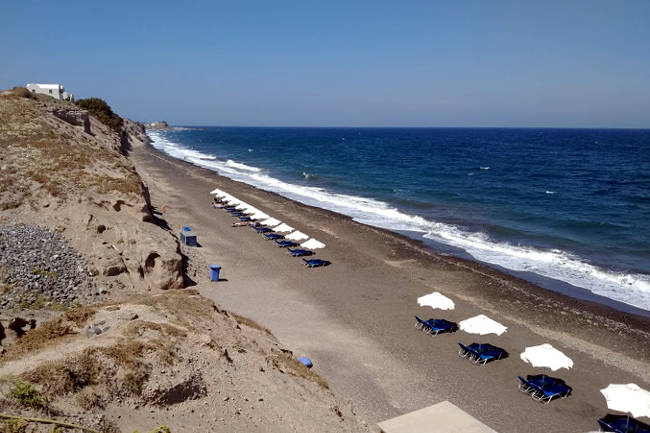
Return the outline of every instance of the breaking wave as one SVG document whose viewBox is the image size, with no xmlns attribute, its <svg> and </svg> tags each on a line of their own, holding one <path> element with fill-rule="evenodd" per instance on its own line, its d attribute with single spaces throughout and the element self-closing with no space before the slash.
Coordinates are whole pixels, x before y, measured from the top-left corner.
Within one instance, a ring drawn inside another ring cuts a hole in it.
<svg viewBox="0 0 650 433">
<path fill-rule="evenodd" d="M 462 249 L 478 261 L 500 266 L 513 271 L 530 272 L 586 289 L 596 294 L 650 311 L 650 274 L 620 273 L 593 265 L 582 258 L 561 250 L 547 250 L 495 241 L 483 233 L 467 231 L 455 225 L 427 220 L 420 216 L 408 214 L 382 201 L 364 197 L 330 192 L 323 188 L 291 184 L 268 175 L 259 168 L 228 160 L 223 162 L 214 156 L 191 150 L 169 141 L 157 132 L 149 132 L 154 147 L 174 157 L 184 159 L 202 167 L 214 170 L 219 174 L 284 196 L 308 205 L 324 208 L 352 217 L 356 221 L 378 227 L 396 231 L 408 231 L 430 240 Z"/>
</svg>

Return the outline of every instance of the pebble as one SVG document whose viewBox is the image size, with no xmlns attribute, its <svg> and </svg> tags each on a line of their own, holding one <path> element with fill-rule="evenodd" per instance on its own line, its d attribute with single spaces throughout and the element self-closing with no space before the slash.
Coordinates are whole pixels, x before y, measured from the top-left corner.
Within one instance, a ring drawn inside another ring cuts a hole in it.
<svg viewBox="0 0 650 433">
<path fill-rule="evenodd" d="M 97 291 L 93 279 L 88 275 L 87 266 L 82 257 L 68 242 L 64 236 L 41 226 L 24 224 L 12 225 L 0 225 L 0 268 L 4 271 L 1 282 L 10 286 L 11 290 L 4 294 L 1 304 L 3 308 L 13 308 L 21 305 L 33 303 L 42 298 L 49 301 L 69 306 Z"/>
</svg>

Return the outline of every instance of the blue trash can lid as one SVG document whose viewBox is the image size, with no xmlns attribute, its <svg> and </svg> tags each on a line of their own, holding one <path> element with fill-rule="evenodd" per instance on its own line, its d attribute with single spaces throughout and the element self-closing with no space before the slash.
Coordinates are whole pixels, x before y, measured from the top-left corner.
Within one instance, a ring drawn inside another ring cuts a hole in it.
<svg viewBox="0 0 650 433">
<path fill-rule="evenodd" d="M 191 231 L 191 228 L 188 226 L 184 226 L 183 229 L 183 231 Z"/>
<path fill-rule="evenodd" d="M 209 265 L 210 269 L 221 269 L 221 266 L 217 265 L 210 265 L 210 267 Z"/>
<path fill-rule="evenodd" d="M 306 366 L 306 367 L 311 368 L 313 365 L 312 361 L 308 358 L 306 357 L 299 357 L 298 360 L 299 361 Z"/>
</svg>

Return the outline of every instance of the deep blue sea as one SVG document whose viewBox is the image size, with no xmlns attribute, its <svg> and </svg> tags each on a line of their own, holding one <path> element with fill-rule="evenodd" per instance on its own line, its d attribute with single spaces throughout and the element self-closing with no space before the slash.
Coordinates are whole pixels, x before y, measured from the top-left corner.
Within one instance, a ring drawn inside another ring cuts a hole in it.
<svg viewBox="0 0 650 433">
<path fill-rule="evenodd" d="M 154 146 L 162 151 L 255 186 L 305 203 L 340 212 L 364 223 L 404 233 L 421 240 L 438 251 L 469 257 L 551 287 L 582 288 L 575 293 L 590 293 L 650 311 L 650 130 L 431 128 L 295 128 L 193 127 L 149 132 Z"/>
</svg>

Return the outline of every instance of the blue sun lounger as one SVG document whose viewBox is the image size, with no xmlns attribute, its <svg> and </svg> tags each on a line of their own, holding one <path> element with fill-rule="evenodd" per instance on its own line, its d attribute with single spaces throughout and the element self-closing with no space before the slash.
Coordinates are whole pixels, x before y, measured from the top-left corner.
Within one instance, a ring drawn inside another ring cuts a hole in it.
<svg viewBox="0 0 650 433">
<path fill-rule="evenodd" d="M 604 417 L 597 420 L 602 430 L 606 432 L 625 433 L 650 433 L 650 426 L 647 425 L 633 418 L 627 417 L 629 416 L 608 414 Z"/>
<path fill-rule="evenodd" d="M 284 235 L 282 235 L 278 233 L 268 233 L 264 235 L 267 240 L 273 240 L 284 239 Z"/>
<path fill-rule="evenodd" d="M 254 227 L 254 228 L 257 232 L 258 233 L 267 233 L 272 232 L 272 229 L 271 229 L 267 227 Z"/>
<path fill-rule="evenodd" d="M 250 222 L 253 220 L 250 217 L 246 216 L 240 216 L 239 219 L 240 221 L 245 222 Z"/>
<path fill-rule="evenodd" d="M 507 352 L 503 349 L 489 344 L 472 343 L 470 346 L 466 346 L 459 342 L 460 349 L 458 353 L 460 357 L 468 359 L 476 364 L 480 364 L 484 365 L 488 362 L 500 359 L 506 356 Z"/>
<path fill-rule="evenodd" d="M 419 316 L 415 315 L 416 320 L 415 327 L 427 333 L 434 335 L 445 332 L 454 332 L 457 328 L 457 324 L 443 319 L 436 319 L 422 320 Z"/>
<path fill-rule="evenodd" d="M 306 263 L 304 264 L 310 268 L 325 266 L 327 266 L 331 264 L 332 263 L 326 260 L 316 259 L 304 259 L 302 260 Z"/>
<path fill-rule="evenodd" d="M 294 257 L 301 257 L 313 255 L 313 252 L 309 250 L 303 249 L 294 249 L 288 248 L 289 254 Z"/>
<path fill-rule="evenodd" d="M 275 240 L 276 244 L 281 248 L 293 247 L 298 245 L 298 244 L 292 241 L 286 240 Z"/>
<path fill-rule="evenodd" d="M 572 390 L 562 379 L 560 379 L 544 375 L 528 375 L 526 379 L 518 375 L 519 382 L 519 389 L 524 392 L 530 394 L 532 399 L 536 401 L 547 403 L 547 404 L 556 397 L 565 398 L 571 394 Z"/>
</svg>

